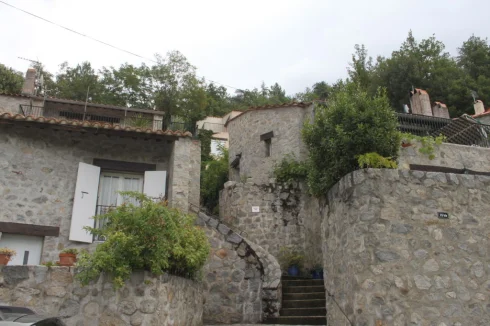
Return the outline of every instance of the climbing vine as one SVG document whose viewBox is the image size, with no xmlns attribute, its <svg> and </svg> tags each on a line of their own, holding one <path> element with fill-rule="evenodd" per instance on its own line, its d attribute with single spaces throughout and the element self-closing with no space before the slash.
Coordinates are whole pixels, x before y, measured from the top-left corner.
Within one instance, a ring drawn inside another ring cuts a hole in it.
<svg viewBox="0 0 490 326">
<path fill-rule="evenodd" d="M 306 180 L 307 174 L 308 170 L 305 162 L 301 162 L 297 160 L 294 155 L 290 154 L 285 156 L 279 163 L 275 165 L 273 173 L 275 178 L 277 182 L 284 183 L 289 183 Z"/>
<path fill-rule="evenodd" d="M 403 149 L 410 146 L 417 146 L 414 142 L 418 142 L 421 146 L 418 150 L 421 154 L 427 155 L 430 160 L 432 160 L 436 157 L 435 154 L 435 148 L 443 143 L 446 139 L 445 135 L 440 135 L 436 137 L 428 136 L 419 136 L 407 133 L 401 133 L 401 140 L 402 138 L 401 145 Z"/>
</svg>

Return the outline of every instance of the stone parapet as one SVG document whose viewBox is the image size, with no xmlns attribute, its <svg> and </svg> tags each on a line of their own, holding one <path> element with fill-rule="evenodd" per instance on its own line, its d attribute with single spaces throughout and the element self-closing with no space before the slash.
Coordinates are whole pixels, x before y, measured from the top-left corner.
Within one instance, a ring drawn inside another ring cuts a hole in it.
<svg viewBox="0 0 490 326">
<path fill-rule="evenodd" d="M 134 272 L 123 288 L 114 291 L 111 279 L 102 274 L 97 281 L 85 287 L 75 280 L 75 271 L 68 267 L 24 266 L 5 266 L 0 269 L 1 290 L 0 295 L 0 304 L 4 305 L 21 306 L 30 308 L 39 314 L 60 316 L 69 325 L 81 326 L 88 325 L 202 325 L 203 303 L 204 299 L 202 286 L 197 282 L 179 277 L 166 274 L 159 276 L 155 276 L 148 272 Z"/>
<path fill-rule="evenodd" d="M 369 169 L 356 171 L 345 176 L 330 191 L 322 225 L 325 285 L 331 297 L 327 298 L 328 325 L 344 325 L 347 318 L 355 325 L 490 325 L 490 258 L 490 177 L 447 173 L 398 170 L 383 170 Z"/>
</svg>

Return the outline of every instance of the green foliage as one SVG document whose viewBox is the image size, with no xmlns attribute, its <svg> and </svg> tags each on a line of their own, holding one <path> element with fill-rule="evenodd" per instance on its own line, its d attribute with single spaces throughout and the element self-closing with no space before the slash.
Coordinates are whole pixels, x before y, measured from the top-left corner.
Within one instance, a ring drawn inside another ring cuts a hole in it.
<svg viewBox="0 0 490 326">
<path fill-rule="evenodd" d="M 294 155 L 288 155 L 282 159 L 274 168 L 274 176 L 278 182 L 285 183 L 291 183 L 297 181 L 301 181 L 306 179 L 308 170 L 306 165 L 304 162 L 300 162 L 295 159 Z"/>
<path fill-rule="evenodd" d="M 213 158 L 211 155 L 211 147 L 212 135 L 215 133 L 211 130 L 209 130 L 201 129 L 200 131 L 199 129 L 198 139 L 200 140 L 201 144 L 201 167 L 204 168 L 207 166 L 207 162 L 212 160 Z"/>
<path fill-rule="evenodd" d="M 223 190 L 224 183 L 228 181 L 229 162 L 228 159 L 228 151 L 224 146 L 220 146 L 219 148 L 221 155 L 209 161 L 202 162 L 201 179 L 201 202 L 202 206 L 206 207 L 209 212 L 215 212 L 216 207 L 219 205 L 219 191 Z"/>
<path fill-rule="evenodd" d="M 0 248 L 0 254 L 3 254 L 11 257 L 16 255 L 16 251 L 12 249 L 4 247 L 2 248 Z"/>
<path fill-rule="evenodd" d="M 9 68 L 2 64 L 0 64 L 0 93 L 15 94 L 19 94 L 21 91 L 23 83 L 23 77 L 22 73 L 16 71 L 11 68 Z"/>
<path fill-rule="evenodd" d="M 209 253 L 209 245 L 206 235 L 201 229 L 194 225 L 195 217 L 184 214 L 175 209 L 171 209 L 161 202 L 155 202 L 143 194 L 131 192 L 123 192 L 122 195 L 135 199 L 139 202 L 140 206 L 125 204 L 117 207 L 104 215 L 93 217 L 97 219 L 104 219 L 108 222 L 103 229 L 85 228 L 95 235 L 104 236 L 106 241 L 98 245 L 93 253 L 81 252 L 78 262 L 80 272 L 76 277 L 85 285 L 97 278 L 102 272 L 107 273 L 113 277 L 113 283 L 116 288 L 121 287 L 134 270 L 148 270 L 158 276 L 166 271 L 194 277 L 204 264 Z"/>
<path fill-rule="evenodd" d="M 152 120 L 149 118 L 143 115 L 138 113 L 139 114 L 135 114 L 128 119 L 127 120 L 127 124 L 132 127 L 141 128 L 152 128 Z"/>
<path fill-rule="evenodd" d="M 303 138 L 309 150 L 308 167 L 308 183 L 310 191 L 317 196 L 325 196 L 330 188 L 345 175 L 358 168 L 357 156 L 367 153 L 375 152 L 384 157 L 396 157 L 400 143 L 400 135 L 397 130 L 398 122 L 384 91 L 380 90 L 374 97 L 369 96 L 367 92 L 361 89 L 357 84 L 349 83 L 342 87 L 331 95 L 327 107 L 321 105 L 316 108 L 314 120 L 306 123 L 303 129 Z"/>
<path fill-rule="evenodd" d="M 51 261 L 46 261 L 48 262 L 41 262 L 41 265 L 45 266 L 49 268 L 54 267 L 52 266 L 57 266 L 57 264 Z"/>
<path fill-rule="evenodd" d="M 300 268 L 303 266 L 304 260 L 304 256 L 300 251 L 287 247 L 281 247 L 278 256 L 278 261 L 282 269 L 285 270 L 291 266 L 295 265 Z"/>
<path fill-rule="evenodd" d="M 80 252 L 75 248 L 69 248 L 62 250 L 61 253 L 67 254 L 71 254 L 76 255 Z"/>
<path fill-rule="evenodd" d="M 397 162 L 390 157 L 384 157 L 375 152 L 363 154 L 357 156 L 358 164 L 360 168 L 384 168 L 395 169 L 398 167 Z"/>
<path fill-rule="evenodd" d="M 402 140 L 402 144 L 408 144 L 406 145 L 417 146 L 412 142 L 419 142 L 421 145 L 419 152 L 425 155 L 427 155 L 430 160 L 433 160 L 435 157 L 435 147 L 441 145 L 446 139 L 445 135 L 440 135 L 436 137 L 428 136 L 418 136 L 411 134 L 407 133 L 403 133 L 401 136 Z"/>
</svg>

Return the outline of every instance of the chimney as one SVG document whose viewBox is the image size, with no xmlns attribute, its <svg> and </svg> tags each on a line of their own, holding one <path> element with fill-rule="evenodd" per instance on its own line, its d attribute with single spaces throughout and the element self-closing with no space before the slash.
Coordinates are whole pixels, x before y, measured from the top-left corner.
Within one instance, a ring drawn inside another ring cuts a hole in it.
<svg viewBox="0 0 490 326">
<path fill-rule="evenodd" d="M 36 73 L 36 69 L 32 68 L 29 68 L 26 73 L 26 75 L 22 89 L 22 95 L 26 95 L 31 96 L 35 95 L 35 91 Z"/>
<path fill-rule="evenodd" d="M 474 103 L 475 116 L 481 114 L 485 112 L 484 103 L 480 100 L 476 100 Z"/>
<path fill-rule="evenodd" d="M 417 114 L 421 115 L 432 116 L 432 110 L 428 93 L 424 90 L 420 89 L 414 89 L 416 90 L 410 92 L 412 106 L 411 110 L 413 114 Z"/>
<path fill-rule="evenodd" d="M 445 104 L 441 102 L 435 102 L 434 107 L 433 105 L 432 112 L 434 117 L 438 117 L 443 118 L 450 119 L 450 117 L 448 109 L 446 105 L 447 104 Z"/>
</svg>

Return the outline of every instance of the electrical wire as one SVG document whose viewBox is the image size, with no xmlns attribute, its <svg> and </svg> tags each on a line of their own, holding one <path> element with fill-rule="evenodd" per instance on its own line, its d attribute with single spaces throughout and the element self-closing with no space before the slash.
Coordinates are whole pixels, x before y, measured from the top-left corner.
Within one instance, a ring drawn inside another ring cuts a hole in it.
<svg viewBox="0 0 490 326">
<path fill-rule="evenodd" d="M 158 62 L 150 58 L 143 56 L 108 43 L 98 39 L 82 33 L 69 28 L 47 19 L 27 11 L 10 4 L 2 0 L 0 0 L 0 3 L 10 7 L 48 23 L 56 26 L 78 35 L 84 37 L 112 48 L 126 53 L 135 56 L 144 60 L 159 64 Z M 215 84 L 221 85 L 225 87 L 230 88 L 237 90 L 241 90 L 241 89 L 228 85 L 202 77 L 203 79 Z"/>
</svg>

